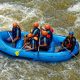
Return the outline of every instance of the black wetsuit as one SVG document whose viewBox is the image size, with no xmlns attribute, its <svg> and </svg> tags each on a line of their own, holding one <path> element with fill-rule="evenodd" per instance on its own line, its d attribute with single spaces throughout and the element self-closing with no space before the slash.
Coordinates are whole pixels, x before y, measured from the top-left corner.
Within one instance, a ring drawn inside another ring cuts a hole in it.
<svg viewBox="0 0 80 80">
<path fill-rule="evenodd" d="M 34 35 L 32 39 L 31 40 L 31 47 L 35 49 L 36 47 L 36 51 L 38 49 L 39 41 L 40 33 L 40 29 L 38 28 L 34 28 L 32 32 L 33 36 Z M 35 40 L 34 37 L 37 37 L 38 39 L 39 40 Z"/>
<path fill-rule="evenodd" d="M 42 36 L 41 34 L 41 40 L 40 44 L 44 44 L 44 43 L 48 45 L 44 47 L 40 47 L 41 50 L 43 50 L 47 51 L 50 47 L 50 45 L 52 41 L 52 36 L 53 36 L 51 31 L 50 30 L 46 30 L 47 34 L 48 33 L 46 36 Z"/>
<path fill-rule="evenodd" d="M 70 38 L 69 36 L 67 37 L 66 38 L 63 43 L 63 46 L 67 48 L 69 50 L 73 51 L 74 48 L 76 43 L 76 38 L 74 37 Z"/>
<path fill-rule="evenodd" d="M 12 31 L 12 35 L 13 41 L 18 35 L 19 39 L 15 41 L 15 47 L 17 43 L 17 42 L 21 37 L 21 29 L 18 27 L 14 28 L 13 26 Z"/>
</svg>

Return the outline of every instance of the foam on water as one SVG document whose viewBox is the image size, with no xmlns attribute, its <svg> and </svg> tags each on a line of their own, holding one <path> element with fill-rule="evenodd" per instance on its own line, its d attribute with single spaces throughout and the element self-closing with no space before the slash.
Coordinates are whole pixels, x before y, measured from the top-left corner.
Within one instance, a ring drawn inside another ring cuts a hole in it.
<svg viewBox="0 0 80 80">
<path fill-rule="evenodd" d="M 8 28 L 10 28 L 11 29 L 12 27 L 11 27 L 12 25 L 11 24 L 12 24 L 12 22 L 19 22 L 19 23 L 24 22 L 25 20 L 28 20 L 29 18 L 32 18 L 32 17 L 38 17 L 38 15 L 41 15 L 41 12 L 38 9 L 35 9 L 35 8 L 29 8 L 29 7 L 26 7 L 21 5 L 18 5 L 18 4 L 12 4 L 12 3 L 3 3 L 3 4 L 0 4 L 0 11 L 5 11 L 2 14 L 0 14 L 1 22 L 0 22 L 1 24 L 5 24 L 5 27 L 7 25 L 7 26 L 10 26 Z M 14 16 L 11 15 L 14 15 L 14 13 L 20 14 L 19 16 L 21 16 L 21 20 L 16 20 L 14 17 Z M 1 26 L 0 29 L 1 29 Z M 7 13 L 9 13 L 7 14 Z M 20 13 L 21 13 L 21 14 Z M 9 15 L 8 15 L 9 14 Z M 6 23 L 6 24 L 5 23 Z M 6 28 L 5 29 L 6 29 Z"/>
<path fill-rule="evenodd" d="M 80 26 L 80 2 L 77 3 L 73 5 L 67 9 L 69 12 L 75 12 L 76 14 L 77 19 L 76 20 L 74 23 L 75 25 L 74 24 L 75 27 L 73 28 L 79 28 Z"/>
<path fill-rule="evenodd" d="M 71 6 L 71 7 L 68 8 L 68 11 L 73 12 L 80 12 L 80 2 L 76 3 L 76 4 Z"/>
<path fill-rule="evenodd" d="M 54 79 L 52 78 L 55 77 L 59 76 L 63 78 L 62 80 L 68 80 L 68 76 L 69 76 L 68 72 L 71 70 L 76 70 L 74 71 L 78 74 L 79 73 L 80 75 L 80 71 L 77 67 L 76 69 L 76 62 L 77 60 L 74 61 L 72 60 L 68 62 L 65 62 L 58 64 L 55 63 L 55 64 L 44 63 L 31 61 L 26 60 L 14 59 L 10 58 L 12 59 L 10 59 L 6 57 L 1 55 L 0 58 L 0 77 L 2 80 L 6 80 L 4 79 L 9 80 L 45 80 L 45 79 L 47 80 L 52 79 L 50 80 Z M 7 13 L 0 14 L 1 22 L 0 24 L 5 24 L 2 26 L 5 26 L 9 28 L 9 29 L 12 28 L 11 22 L 12 23 L 13 21 L 22 22 L 23 22 L 28 19 L 36 16 L 37 18 L 39 14 L 40 15 L 42 16 L 41 12 L 37 9 L 33 8 L 29 8 L 24 6 L 10 3 L 2 3 L 4 4 L 0 4 L 0 11 L 4 11 L 9 12 L 6 10 L 10 10 L 11 11 L 11 15 L 15 13 L 12 13 L 17 11 L 17 13 L 19 13 L 18 11 L 20 11 L 23 15 L 21 19 L 22 20 L 18 20 L 14 19 L 14 17 L 7 15 Z M 67 33 L 68 33 L 68 30 L 64 28 L 59 28 L 61 27 L 57 28 L 55 32 L 59 33 L 57 32 L 60 30 L 61 30 Z M 44 18 L 43 18 L 39 20 L 39 22 L 41 25 L 45 23 L 45 22 Z M 78 16 L 78 22 L 80 18 Z M 3 29 L 3 27 L 0 27 L 0 29 Z M 71 6 L 69 9 L 70 12 L 70 8 L 72 8 Z M 77 7 L 78 7 L 80 3 L 79 3 Z M 41 0 L 37 0 L 39 1 Z M 45 1 L 47 0 L 43 0 Z M 79 63 L 79 60 L 78 61 Z"/>
</svg>

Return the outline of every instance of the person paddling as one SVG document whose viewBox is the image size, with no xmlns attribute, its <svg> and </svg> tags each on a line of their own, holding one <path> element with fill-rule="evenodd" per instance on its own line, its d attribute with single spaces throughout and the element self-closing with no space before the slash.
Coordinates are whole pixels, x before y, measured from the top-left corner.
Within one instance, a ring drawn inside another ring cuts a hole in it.
<svg viewBox="0 0 80 80">
<path fill-rule="evenodd" d="M 41 47 L 43 50 L 44 46 L 46 50 L 48 50 L 51 42 L 52 42 L 52 35 L 51 26 L 48 24 L 47 24 L 43 27 L 45 28 L 41 30 L 41 38 L 40 49 Z"/>
<path fill-rule="evenodd" d="M 15 48 L 17 43 L 17 42 L 21 37 L 21 30 L 19 25 L 17 25 L 19 24 L 15 22 L 14 21 L 12 30 L 12 34 L 11 36 L 9 32 L 10 38 L 9 36 L 8 41 L 13 41 L 11 42 L 15 43 Z"/>
<path fill-rule="evenodd" d="M 74 32 L 70 31 L 68 36 L 66 37 L 66 39 L 62 42 L 62 48 L 59 51 L 63 51 L 67 49 L 70 50 L 72 52 L 74 48 L 76 43 L 76 38 L 74 37 Z M 65 48 L 67 48 L 65 49 Z"/>
</svg>

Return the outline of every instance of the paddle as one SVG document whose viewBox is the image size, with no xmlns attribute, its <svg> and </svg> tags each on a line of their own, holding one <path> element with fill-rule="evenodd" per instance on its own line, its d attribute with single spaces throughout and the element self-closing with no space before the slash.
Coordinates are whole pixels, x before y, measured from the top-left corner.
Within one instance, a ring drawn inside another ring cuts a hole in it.
<svg viewBox="0 0 80 80">
<path fill-rule="evenodd" d="M 72 56 L 73 56 L 78 60 L 78 57 L 74 55 L 76 54 L 74 54 L 69 50 L 65 47 L 63 48 L 65 49 L 69 52 L 70 52 Z M 78 61 L 76 61 L 75 61 L 79 67 L 80 67 L 80 65 Z"/>
<path fill-rule="evenodd" d="M 40 30 L 41 29 L 42 24 L 45 23 L 43 19 L 39 22 L 40 26 Z M 38 51 L 38 55 L 37 56 L 39 57 L 40 45 L 40 38 L 39 36 L 39 40 Z M 40 31 L 40 35 L 41 35 L 41 31 Z"/>
<path fill-rule="evenodd" d="M 9 35 L 13 43 L 13 39 L 10 33 L 8 32 Z"/>
<path fill-rule="evenodd" d="M 75 55 L 74 53 L 73 53 L 65 47 L 62 48 L 66 49 L 69 53 L 70 51 L 70 54 L 76 58 L 77 59 L 78 59 Z"/>
<path fill-rule="evenodd" d="M 16 56 L 19 56 L 20 51 L 22 50 L 24 46 L 20 49 L 20 50 L 15 52 Z M 12 41 L 13 41 L 13 39 L 10 33 L 8 32 L 9 35 Z"/>
</svg>

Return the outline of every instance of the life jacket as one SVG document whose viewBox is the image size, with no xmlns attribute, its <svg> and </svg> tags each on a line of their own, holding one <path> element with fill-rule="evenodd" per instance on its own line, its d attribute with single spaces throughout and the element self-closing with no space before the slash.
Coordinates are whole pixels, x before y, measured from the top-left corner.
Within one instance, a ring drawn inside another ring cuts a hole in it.
<svg viewBox="0 0 80 80">
<path fill-rule="evenodd" d="M 33 36 L 33 39 L 35 37 L 39 39 L 40 35 L 40 29 L 38 28 L 34 28 L 32 32 Z"/>
<path fill-rule="evenodd" d="M 73 37 L 71 38 L 67 37 L 65 41 L 65 44 L 64 45 L 68 48 L 72 48 L 74 43 L 75 42 L 76 42 L 75 38 Z"/>
<path fill-rule="evenodd" d="M 67 48 L 71 48 L 72 46 L 72 44 L 70 42 L 67 44 L 66 45 Z"/>
<path fill-rule="evenodd" d="M 17 34 L 17 29 L 18 31 L 18 37 L 21 38 L 21 29 L 18 27 L 14 28 L 12 28 L 12 35 L 13 39 L 16 38 Z"/>
<path fill-rule="evenodd" d="M 52 32 L 50 30 L 46 30 L 48 34 L 46 36 L 47 39 L 51 39 L 52 41 Z"/>
</svg>

